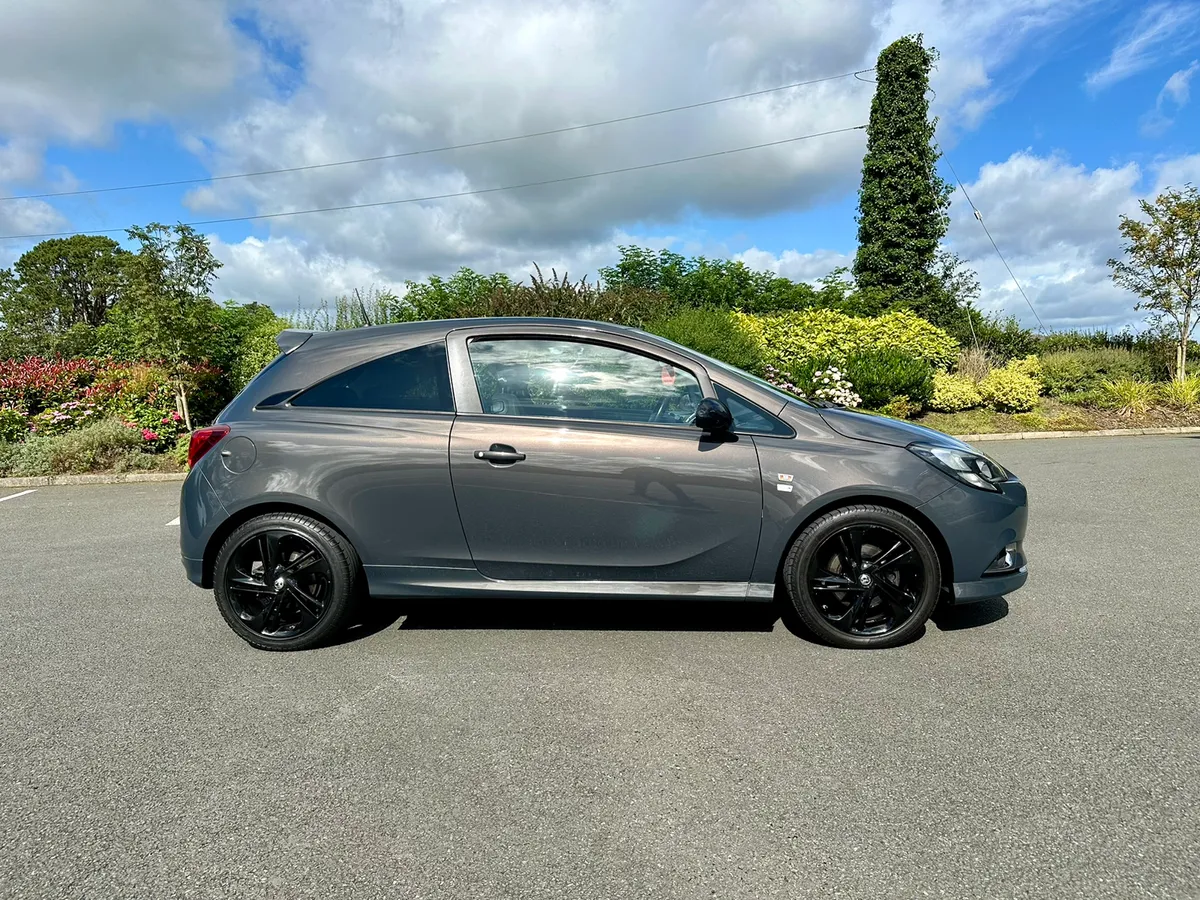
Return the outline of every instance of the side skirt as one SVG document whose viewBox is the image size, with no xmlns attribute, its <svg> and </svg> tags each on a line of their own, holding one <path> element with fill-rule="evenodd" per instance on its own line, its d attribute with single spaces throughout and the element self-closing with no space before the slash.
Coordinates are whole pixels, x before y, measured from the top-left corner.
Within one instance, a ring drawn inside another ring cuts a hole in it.
<svg viewBox="0 0 1200 900">
<path fill-rule="evenodd" d="M 502 596 L 518 598 L 565 598 L 585 596 L 643 599 L 745 600 L 768 602 L 774 598 L 775 585 L 768 583 L 721 582 L 585 581 L 502 580 L 487 578 L 474 569 L 394 566 L 364 566 L 369 589 L 373 596 L 396 598 L 450 596 Z"/>
</svg>

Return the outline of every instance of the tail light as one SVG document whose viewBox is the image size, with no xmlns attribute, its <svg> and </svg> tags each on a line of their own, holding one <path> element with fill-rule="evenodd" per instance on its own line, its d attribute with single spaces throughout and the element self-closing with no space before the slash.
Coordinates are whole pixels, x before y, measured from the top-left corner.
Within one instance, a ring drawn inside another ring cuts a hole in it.
<svg viewBox="0 0 1200 900">
<path fill-rule="evenodd" d="M 217 425 L 196 430 L 191 434 L 188 453 L 188 465 L 189 469 L 195 466 L 203 456 L 225 437 L 230 431 L 230 427 L 226 425 Z"/>
</svg>

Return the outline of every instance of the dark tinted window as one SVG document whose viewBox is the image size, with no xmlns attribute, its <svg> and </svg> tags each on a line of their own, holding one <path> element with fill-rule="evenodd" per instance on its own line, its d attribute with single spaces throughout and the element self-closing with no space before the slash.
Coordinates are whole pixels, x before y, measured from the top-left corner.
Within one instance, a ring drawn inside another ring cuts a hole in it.
<svg viewBox="0 0 1200 900">
<path fill-rule="evenodd" d="M 771 435 L 791 436 L 793 432 L 787 425 L 755 404 L 719 384 L 714 383 L 714 388 L 718 398 L 729 408 L 734 420 L 734 430 L 738 432 Z"/>
<path fill-rule="evenodd" d="M 444 343 L 436 343 L 407 350 L 366 363 L 331 377 L 307 390 L 291 401 L 293 406 L 348 408 L 405 411 L 453 412 L 454 408 Z"/>
</svg>

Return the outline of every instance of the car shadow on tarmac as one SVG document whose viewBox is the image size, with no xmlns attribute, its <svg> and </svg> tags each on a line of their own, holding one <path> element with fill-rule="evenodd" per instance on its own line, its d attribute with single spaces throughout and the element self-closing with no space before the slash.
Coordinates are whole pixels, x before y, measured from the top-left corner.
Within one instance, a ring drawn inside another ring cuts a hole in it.
<svg viewBox="0 0 1200 900">
<path fill-rule="evenodd" d="M 816 643 L 788 603 L 778 598 L 774 602 L 700 601 L 543 600 L 491 599 L 386 600 L 377 598 L 366 602 L 358 621 L 333 643 L 349 643 L 389 630 L 584 630 L 607 631 L 750 632 L 770 633 L 779 625 L 806 641 Z M 1002 598 L 956 607 L 940 606 L 930 621 L 939 631 L 955 631 L 988 625 L 1008 615 L 1008 603 Z M 918 640 L 926 631 L 922 627 L 911 640 Z"/>
</svg>

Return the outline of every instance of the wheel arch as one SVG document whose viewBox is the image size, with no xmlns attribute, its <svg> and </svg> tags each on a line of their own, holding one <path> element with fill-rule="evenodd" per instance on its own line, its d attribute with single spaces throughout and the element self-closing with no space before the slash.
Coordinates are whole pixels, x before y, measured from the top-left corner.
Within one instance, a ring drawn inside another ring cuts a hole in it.
<svg viewBox="0 0 1200 900">
<path fill-rule="evenodd" d="M 327 516 L 303 504 L 288 500 L 268 500 L 243 507 L 232 513 L 216 528 L 206 544 L 203 557 L 202 587 L 209 589 L 213 588 L 215 562 L 221 548 L 230 534 L 245 522 L 262 515 L 277 513 L 291 513 L 303 515 L 318 521 L 338 533 L 358 554 L 358 548 L 346 529 Z"/>
<path fill-rule="evenodd" d="M 935 523 L 920 511 L 919 507 L 889 495 L 866 493 L 857 493 L 829 499 L 806 512 L 788 535 L 777 555 L 775 574 L 776 584 L 782 584 L 783 567 L 790 549 L 797 538 L 811 523 L 827 513 L 843 508 L 860 505 L 871 505 L 889 508 L 910 518 L 924 531 L 933 544 L 938 556 L 943 591 L 953 586 L 953 560 L 948 543 Z"/>
</svg>

